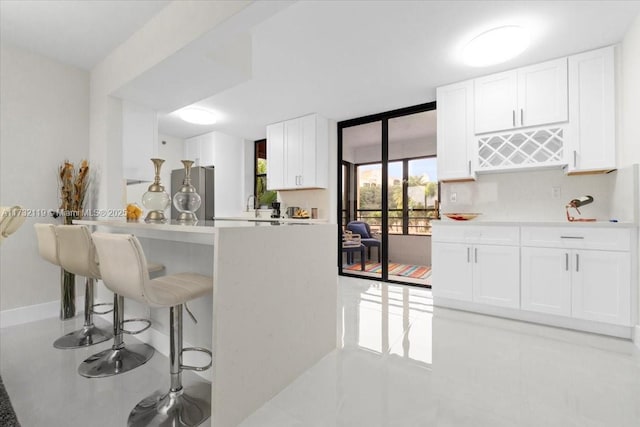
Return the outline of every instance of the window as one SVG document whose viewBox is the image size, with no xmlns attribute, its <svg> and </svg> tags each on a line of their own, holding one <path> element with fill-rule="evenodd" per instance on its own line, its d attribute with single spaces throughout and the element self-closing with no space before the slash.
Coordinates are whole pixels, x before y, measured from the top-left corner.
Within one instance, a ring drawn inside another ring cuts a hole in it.
<svg viewBox="0 0 640 427">
<path fill-rule="evenodd" d="M 431 235 L 431 219 L 437 218 L 438 212 L 439 189 L 437 178 L 436 157 L 425 157 L 414 159 L 405 159 L 388 162 L 388 206 L 388 233 L 393 234 L 418 235 Z M 382 163 L 377 163 L 356 166 L 357 174 L 357 219 L 369 223 L 373 231 L 381 232 L 382 198 L 381 188 L 382 172 Z"/>
<path fill-rule="evenodd" d="M 277 197 L 277 192 L 268 190 L 266 185 L 267 177 L 267 141 L 265 140 L 260 140 L 255 142 L 255 158 L 254 181 L 254 193 L 256 197 L 256 207 L 265 206 L 270 206 L 272 202 L 276 201 Z"/>
</svg>

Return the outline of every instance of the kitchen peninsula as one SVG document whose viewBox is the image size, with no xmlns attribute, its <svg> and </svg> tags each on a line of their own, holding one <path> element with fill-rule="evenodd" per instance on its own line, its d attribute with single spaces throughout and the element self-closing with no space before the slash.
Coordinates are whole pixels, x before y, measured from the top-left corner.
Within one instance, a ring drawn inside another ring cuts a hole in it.
<svg viewBox="0 0 640 427">
<path fill-rule="evenodd" d="M 210 346 L 213 353 L 212 382 L 212 425 L 223 427 L 236 425 L 284 388 L 294 379 L 336 347 L 336 301 L 337 297 L 336 250 L 336 225 L 254 221 L 201 221 L 194 225 L 185 225 L 174 222 L 162 224 L 149 224 L 142 222 L 127 222 L 123 220 L 82 220 L 74 222 L 105 231 L 134 234 L 140 239 L 148 259 L 165 264 L 168 274 L 186 271 L 212 275 L 214 279 L 213 299 L 205 296 L 203 301 L 196 300 L 191 307 L 200 321 L 195 327 L 185 322 L 185 340 L 195 345 Z M 164 315 L 151 312 L 151 316 L 162 328 Z"/>
</svg>

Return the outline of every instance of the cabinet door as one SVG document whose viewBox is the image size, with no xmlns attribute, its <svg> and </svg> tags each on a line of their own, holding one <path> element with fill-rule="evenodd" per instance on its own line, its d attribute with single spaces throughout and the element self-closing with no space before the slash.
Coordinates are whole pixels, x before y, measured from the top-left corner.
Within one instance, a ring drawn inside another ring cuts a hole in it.
<svg viewBox="0 0 640 427">
<path fill-rule="evenodd" d="M 630 326 L 631 322 L 630 314 L 631 300 L 630 283 L 631 279 L 630 266 L 630 256 L 628 252 L 599 251 L 589 251 L 575 250 L 573 256 L 573 266 L 572 311 L 573 317 L 622 325 Z"/>
<path fill-rule="evenodd" d="M 200 147 L 200 137 L 193 137 L 185 141 L 185 159 L 194 161 L 194 166 L 201 166 L 200 158 L 201 160 Z"/>
<path fill-rule="evenodd" d="M 284 174 L 285 170 L 285 159 L 284 155 L 285 151 L 284 128 L 284 122 L 268 125 L 267 128 L 267 160 L 268 164 L 267 171 L 267 188 L 270 190 L 277 190 L 285 188 Z"/>
<path fill-rule="evenodd" d="M 614 47 L 610 47 L 569 57 L 569 90 L 570 124 L 567 137 L 569 145 L 567 152 L 568 172 L 593 171 L 615 169 L 616 165 L 615 134 L 615 96 L 614 73 Z"/>
<path fill-rule="evenodd" d="M 300 117 L 300 146 L 301 156 L 300 169 L 298 183 L 298 187 L 314 187 L 316 184 L 316 174 L 317 170 L 316 159 L 316 119 L 315 115 Z"/>
<path fill-rule="evenodd" d="M 468 81 L 436 89 L 437 90 L 437 150 L 438 178 L 442 181 L 466 180 L 475 179 L 474 172 L 475 167 L 472 162 L 474 150 L 473 139 L 474 134 L 473 127 L 473 81 Z"/>
<path fill-rule="evenodd" d="M 473 301 L 476 302 L 511 308 L 519 308 L 520 304 L 520 258 L 519 247 L 483 245 L 477 245 L 472 248 L 473 274 Z"/>
<path fill-rule="evenodd" d="M 469 245 L 454 243 L 444 243 L 434 242 L 432 246 L 432 263 L 433 267 L 432 280 L 432 288 L 433 294 L 436 298 L 438 297 L 469 301 L 472 301 L 472 279 L 471 248 Z"/>
<path fill-rule="evenodd" d="M 215 148 L 214 133 L 209 133 L 199 137 L 200 139 L 200 166 L 215 166 Z"/>
<path fill-rule="evenodd" d="M 302 124 L 301 119 L 292 119 L 284 122 L 284 129 L 285 149 L 284 153 L 285 159 L 285 165 L 284 182 L 286 188 L 295 188 L 299 186 L 300 179 L 302 168 Z"/>
<path fill-rule="evenodd" d="M 571 316 L 571 279 L 570 250 L 544 248 L 522 247 L 521 252 L 521 309 L 566 316 Z"/>
<path fill-rule="evenodd" d="M 513 70 L 480 78 L 475 80 L 474 86 L 475 94 L 475 133 L 481 133 L 497 131 L 513 128 L 517 126 L 516 121 L 517 97 L 517 71 Z"/>
<path fill-rule="evenodd" d="M 516 122 L 519 127 L 540 125 L 568 121 L 568 112 L 567 63 L 567 58 L 560 59 L 518 69 L 518 111 L 516 111 Z"/>
</svg>

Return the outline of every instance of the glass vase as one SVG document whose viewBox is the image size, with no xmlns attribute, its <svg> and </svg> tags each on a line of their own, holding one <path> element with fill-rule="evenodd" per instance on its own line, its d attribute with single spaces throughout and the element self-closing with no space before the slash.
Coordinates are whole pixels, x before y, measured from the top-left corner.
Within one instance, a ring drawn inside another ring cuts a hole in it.
<svg viewBox="0 0 640 427">
<path fill-rule="evenodd" d="M 194 162 L 189 160 L 182 160 L 185 170 L 185 174 L 182 186 L 173 198 L 173 205 L 179 213 L 176 220 L 183 223 L 193 223 L 197 222 L 197 217 L 195 213 L 201 205 L 201 198 L 196 189 L 191 183 L 191 168 Z"/>
<path fill-rule="evenodd" d="M 60 319 L 63 320 L 69 319 L 75 317 L 76 312 L 75 305 L 75 274 L 69 272 L 61 268 L 61 288 L 60 311 Z M 63 221 L 65 225 L 71 225 L 78 215 L 78 213 L 73 211 L 63 211 Z"/>
</svg>

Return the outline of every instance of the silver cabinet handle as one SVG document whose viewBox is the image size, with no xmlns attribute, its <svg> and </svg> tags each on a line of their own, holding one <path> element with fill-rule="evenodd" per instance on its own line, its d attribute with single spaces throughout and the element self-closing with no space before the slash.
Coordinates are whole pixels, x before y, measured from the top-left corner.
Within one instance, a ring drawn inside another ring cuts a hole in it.
<svg viewBox="0 0 640 427">
<path fill-rule="evenodd" d="M 569 271 L 569 254 L 567 253 L 565 253 L 565 270 L 568 271 Z"/>
<path fill-rule="evenodd" d="M 471 175 L 471 160 L 469 160 L 468 163 L 468 175 Z"/>
<path fill-rule="evenodd" d="M 467 263 L 470 263 L 470 249 L 471 248 L 467 247 Z"/>
<path fill-rule="evenodd" d="M 579 254 L 576 254 L 576 272 L 579 272 Z"/>
<path fill-rule="evenodd" d="M 584 239 L 584 237 L 582 236 L 560 236 L 561 239 Z"/>
<path fill-rule="evenodd" d="M 574 167 L 577 167 L 577 152 L 575 149 L 573 152 L 573 161 Z"/>
<path fill-rule="evenodd" d="M 478 263 L 478 249 L 476 248 L 474 248 L 474 253 L 475 263 Z"/>
<path fill-rule="evenodd" d="M 521 126 L 524 126 L 523 111 L 522 107 L 520 110 L 520 118 Z"/>
<path fill-rule="evenodd" d="M 516 126 L 515 117 L 515 110 L 512 110 L 512 124 L 514 128 Z"/>
</svg>

